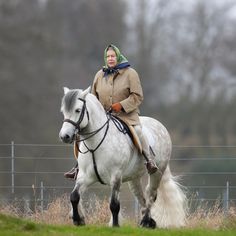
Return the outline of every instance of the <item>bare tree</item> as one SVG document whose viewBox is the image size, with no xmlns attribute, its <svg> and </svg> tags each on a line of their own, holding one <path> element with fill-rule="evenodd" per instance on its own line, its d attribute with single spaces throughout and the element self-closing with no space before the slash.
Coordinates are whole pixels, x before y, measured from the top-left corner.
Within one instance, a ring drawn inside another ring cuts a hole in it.
<svg viewBox="0 0 236 236">
<path fill-rule="evenodd" d="M 4 88 L 0 94 L 0 103 L 3 108 L 1 111 L 0 121 L 4 128 L 1 132 L 1 142 L 10 142 L 12 139 L 16 141 L 23 142 L 24 140 L 32 142 L 43 142 L 51 140 L 57 140 L 58 127 L 61 121 L 60 111 L 60 99 L 62 95 L 62 86 L 68 86 L 72 88 L 78 87 L 84 88 L 91 84 L 95 73 L 103 64 L 103 51 L 106 45 L 111 42 L 116 43 L 123 44 L 125 35 L 125 24 L 123 15 L 125 14 L 125 5 L 120 1 L 113 2 L 106 0 L 97 1 L 93 0 L 84 1 L 82 0 L 71 0 L 69 5 L 67 0 L 36 1 L 26 0 L 13 1 L 2 0 L 0 6 L 0 58 L 1 88 Z M 14 121 L 10 124 L 9 119 L 15 117 Z M 106 7 L 110 10 L 105 12 Z M 48 127 L 43 130 L 42 127 Z"/>
</svg>

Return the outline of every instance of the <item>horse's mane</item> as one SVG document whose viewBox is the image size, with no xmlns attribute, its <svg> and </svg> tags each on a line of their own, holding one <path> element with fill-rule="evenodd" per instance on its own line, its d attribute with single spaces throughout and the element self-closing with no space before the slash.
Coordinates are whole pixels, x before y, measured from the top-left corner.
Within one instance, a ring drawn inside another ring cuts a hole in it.
<svg viewBox="0 0 236 236">
<path fill-rule="evenodd" d="M 94 105 L 93 106 L 97 107 L 95 108 L 101 110 L 105 113 L 105 109 L 104 108 L 100 102 L 94 94 L 90 93 L 88 94 L 90 102 Z"/>
<path fill-rule="evenodd" d="M 73 89 L 71 90 L 65 94 L 62 100 L 61 109 L 62 110 L 68 113 L 70 113 L 72 110 L 77 100 L 77 99 L 82 91 L 83 90 L 77 89 Z M 104 108 L 103 107 L 97 98 L 93 94 L 89 93 L 90 101 L 97 109 L 100 109 L 104 111 L 105 112 Z"/>
<path fill-rule="evenodd" d="M 62 100 L 62 104 L 61 106 L 65 112 L 71 112 L 72 108 L 73 108 L 76 101 L 76 99 L 78 96 L 80 92 L 80 90 L 76 89 L 72 89 L 74 90 L 71 90 L 65 94 Z"/>
</svg>

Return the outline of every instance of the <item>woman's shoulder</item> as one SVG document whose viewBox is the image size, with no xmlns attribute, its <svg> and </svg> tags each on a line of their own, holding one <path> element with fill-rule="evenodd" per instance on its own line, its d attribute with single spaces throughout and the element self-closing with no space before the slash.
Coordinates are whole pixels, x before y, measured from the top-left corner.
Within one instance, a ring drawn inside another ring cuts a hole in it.
<svg viewBox="0 0 236 236">
<path fill-rule="evenodd" d="M 95 75 L 95 77 L 102 75 L 104 73 L 102 69 L 101 69 L 98 71 L 97 72 Z"/>
<path fill-rule="evenodd" d="M 128 67 L 126 71 L 129 75 L 134 76 L 138 76 L 138 75 L 137 71 L 133 68 L 132 67 Z"/>
<path fill-rule="evenodd" d="M 101 68 L 98 72 L 97 70 L 97 73 L 95 75 L 94 80 L 96 80 L 101 77 L 103 77 L 104 72 L 103 71 Z"/>
</svg>

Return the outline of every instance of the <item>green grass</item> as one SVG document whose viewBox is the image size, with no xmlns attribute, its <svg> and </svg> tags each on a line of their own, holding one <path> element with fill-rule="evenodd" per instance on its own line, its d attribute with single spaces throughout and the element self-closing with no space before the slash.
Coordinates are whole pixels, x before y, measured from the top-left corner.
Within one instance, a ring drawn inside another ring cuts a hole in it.
<svg viewBox="0 0 236 236">
<path fill-rule="evenodd" d="M 205 235 L 214 236 L 236 236 L 236 229 L 220 230 L 198 229 L 173 229 L 169 230 L 165 229 L 160 229 L 150 230 L 137 227 L 126 226 L 118 228 L 112 228 L 101 226 L 88 226 L 78 227 L 65 225 L 57 226 L 42 224 L 35 223 L 31 221 L 26 220 L 0 214 L 0 236 L 14 236 L 33 235 L 47 236 L 52 235 L 61 236 L 59 235 L 68 236 L 73 236 L 77 235 L 85 236 L 89 236 L 93 235 L 98 236 L 108 236 L 112 235 L 117 236 L 123 235 L 136 236 L 180 236 L 184 235 L 191 236 L 207 236 Z"/>
</svg>

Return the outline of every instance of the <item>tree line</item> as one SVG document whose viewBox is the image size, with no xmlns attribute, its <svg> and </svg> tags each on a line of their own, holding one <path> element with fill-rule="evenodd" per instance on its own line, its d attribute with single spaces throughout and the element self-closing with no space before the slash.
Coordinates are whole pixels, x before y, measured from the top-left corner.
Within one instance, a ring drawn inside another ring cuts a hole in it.
<svg viewBox="0 0 236 236">
<path fill-rule="evenodd" d="M 172 134 L 175 143 L 228 144 L 234 143 L 236 127 L 234 105 L 235 99 L 235 77 L 236 73 L 234 56 L 236 49 L 235 38 L 236 34 L 234 10 L 236 5 L 234 1 L 225 1 L 221 3 L 200 0 L 184 5 L 182 0 L 175 1 L 165 0 L 152 1 L 138 0 L 131 1 L 87 0 L 73 0 L 69 1 L 63 0 L 0 0 L 0 75 L 1 91 L 0 96 L 1 114 L 0 118 L 1 128 L 0 143 L 8 143 L 12 140 L 22 143 L 54 143 L 58 141 L 58 133 L 62 119 L 60 112 L 60 101 L 63 94 L 62 86 L 67 86 L 71 88 L 86 88 L 91 84 L 96 71 L 100 69 L 103 64 L 103 49 L 111 42 L 120 47 L 129 60 L 131 64 L 139 73 L 143 84 L 145 100 L 141 108 L 142 114 L 155 117 L 162 121 Z"/>
<path fill-rule="evenodd" d="M 139 74 L 143 85 L 145 100 L 141 107 L 141 114 L 154 117 L 161 121 L 168 128 L 174 145 L 235 145 L 236 136 L 236 113 L 234 108 L 236 100 L 236 77 L 235 56 L 236 52 L 235 1 L 209 1 L 159 0 L 155 1 L 135 0 L 129 1 L 119 0 L 115 1 L 103 0 L 0 0 L 0 124 L 1 130 L 0 143 L 10 143 L 12 139 L 17 143 L 59 143 L 58 135 L 62 122 L 63 117 L 60 113 L 60 104 L 63 93 L 63 86 L 86 89 L 92 82 L 95 74 L 103 64 L 103 50 L 109 43 L 113 43 L 119 47 Z M 54 160 L 47 160 L 46 164 L 37 164 L 33 159 L 22 161 L 18 168 L 23 170 L 27 168 L 31 170 L 44 166 L 64 171 L 71 167 L 72 158 L 68 157 L 70 161 L 66 162 L 62 170 L 60 164 Z M 16 155 L 25 156 L 62 156 L 64 151 L 52 150 L 38 151 L 23 147 L 16 147 Z M 179 153 L 174 153 L 175 157 L 189 157 L 207 152 L 209 154 L 208 150 L 184 150 Z M 48 183 L 62 181 L 46 174 L 40 179 L 35 178 L 35 186 L 41 181 Z M 32 183 L 32 179 L 25 175 L 17 178 L 18 184 L 24 185 Z M 9 149 L 0 145 L 0 156 L 9 155 Z M 9 170 L 9 159 L 1 162 L 1 170 Z M 10 182 L 9 176 L 4 175 L 1 179 L 1 185 Z M 189 169 L 198 169 L 202 166 L 190 164 Z M 232 155 L 233 150 L 228 150 L 225 155 Z M 184 164 L 189 165 L 189 161 Z M 217 168 L 222 167 L 217 164 Z"/>
</svg>

